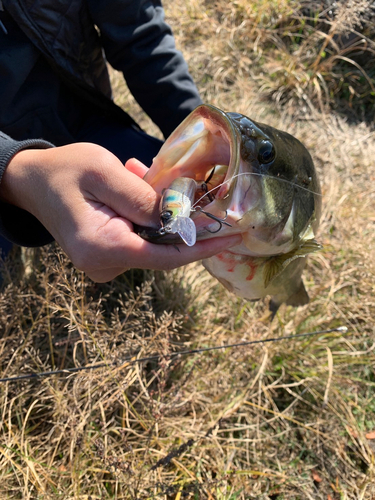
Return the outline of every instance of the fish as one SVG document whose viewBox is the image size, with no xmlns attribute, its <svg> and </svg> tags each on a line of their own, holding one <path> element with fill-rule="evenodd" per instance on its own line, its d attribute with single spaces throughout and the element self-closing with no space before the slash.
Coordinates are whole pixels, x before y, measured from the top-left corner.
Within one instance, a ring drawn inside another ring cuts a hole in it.
<svg viewBox="0 0 375 500">
<path fill-rule="evenodd" d="M 191 242 L 233 234 L 242 234 L 242 243 L 202 261 L 207 271 L 226 288 L 238 296 L 250 300 L 258 300 L 270 296 L 269 308 L 274 315 L 282 303 L 294 306 L 306 305 L 310 300 L 301 277 L 307 256 L 322 249 L 316 238 L 321 214 L 322 198 L 320 184 L 312 158 L 305 146 L 294 136 L 265 124 L 256 122 L 238 112 L 226 112 L 210 104 L 202 104 L 195 109 L 172 133 L 164 143 L 144 178 L 162 198 L 161 214 L 165 215 L 168 203 L 165 193 L 176 184 L 182 186 L 182 195 L 187 185 L 194 187 L 189 192 L 188 203 L 182 217 L 194 221 L 195 231 L 190 224 Z M 179 231 L 166 232 L 161 229 L 140 228 L 139 234 L 144 238 L 155 243 L 176 244 L 181 242 Z M 171 219 L 181 220 L 181 214 L 176 213 Z"/>
</svg>

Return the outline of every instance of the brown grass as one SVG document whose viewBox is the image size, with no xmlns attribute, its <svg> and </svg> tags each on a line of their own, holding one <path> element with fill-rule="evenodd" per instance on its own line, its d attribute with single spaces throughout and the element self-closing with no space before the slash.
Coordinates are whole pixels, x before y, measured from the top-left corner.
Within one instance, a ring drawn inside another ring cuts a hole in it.
<svg viewBox="0 0 375 500">
<path fill-rule="evenodd" d="M 18 258 L 7 264 L 5 282 L 0 297 L 1 329 L 0 352 L 1 374 L 5 376 L 105 362 L 109 366 L 96 370 L 0 385 L 0 499 L 211 499 L 226 500 L 243 499 L 276 500 L 287 499 L 362 500 L 375 498 L 374 442 L 371 432 L 375 430 L 375 305 L 374 274 L 375 250 L 374 129 L 366 123 L 350 124 L 341 114 L 323 113 L 312 96 L 304 100 L 305 109 L 297 108 L 292 93 L 281 90 L 284 98 L 271 105 L 259 97 L 259 84 L 275 85 L 275 79 L 265 71 L 273 53 L 266 40 L 258 37 L 268 30 L 278 40 L 281 21 L 274 13 L 279 9 L 284 23 L 299 8 L 296 2 L 208 2 L 166 2 L 168 20 L 172 23 L 179 47 L 183 50 L 205 101 L 286 130 L 301 139 L 311 151 L 322 181 L 324 207 L 320 236 L 324 250 L 310 258 L 304 277 L 312 302 L 301 308 L 282 307 L 272 323 L 264 321 L 267 303 L 248 303 L 229 294 L 197 264 L 169 273 L 131 271 L 108 284 L 98 286 L 73 269 L 61 251 L 53 246 L 42 250 L 27 274 L 17 267 Z M 167 357 L 176 350 L 219 345 L 334 327 L 345 324 L 349 332 L 177 358 Z M 156 352 L 163 353 L 164 361 L 128 365 L 124 360 L 129 356 L 143 357 Z M 128 108 L 132 102 L 114 74 L 118 100 Z M 146 116 L 134 113 L 148 131 L 155 133 Z"/>
</svg>

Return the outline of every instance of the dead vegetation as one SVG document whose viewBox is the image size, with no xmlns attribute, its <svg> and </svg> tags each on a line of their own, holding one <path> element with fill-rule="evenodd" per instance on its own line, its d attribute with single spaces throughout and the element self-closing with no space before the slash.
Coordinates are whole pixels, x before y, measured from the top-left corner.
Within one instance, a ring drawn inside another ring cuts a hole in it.
<svg viewBox="0 0 375 500">
<path fill-rule="evenodd" d="M 263 319 L 267 303 L 246 303 L 227 292 L 197 264 L 169 273 L 131 271 L 108 284 L 96 285 L 74 269 L 57 247 L 43 249 L 28 274 L 17 268 L 18 258 L 7 264 L 0 299 L 1 328 L 0 359 L 2 377 L 97 364 L 105 365 L 99 369 L 0 384 L 0 499 L 159 499 L 278 500 L 287 499 L 362 500 L 375 498 L 374 456 L 375 446 L 375 354 L 375 268 L 375 197 L 374 180 L 375 135 L 373 124 L 360 121 L 364 110 L 344 90 L 354 73 L 341 81 L 331 58 L 326 81 L 322 67 L 334 54 L 338 26 L 344 23 L 346 33 L 363 33 L 370 48 L 374 33 L 363 2 L 342 3 L 353 14 L 348 17 L 338 13 L 326 22 L 323 15 L 311 15 L 309 4 L 286 1 L 193 2 L 165 2 L 168 19 L 201 90 L 204 101 L 286 130 L 301 139 L 311 151 L 322 181 L 324 208 L 319 238 L 325 249 L 311 257 L 303 277 L 312 302 L 298 309 L 283 307 L 271 324 Z M 179 350 L 234 343 L 334 327 L 345 324 L 349 332 L 177 357 L 170 355 Z M 306 75 L 301 48 L 313 50 L 307 68 L 317 65 L 308 82 L 296 77 L 288 58 L 293 58 Z M 129 363 L 129 359 L 143 358 L 156 353 L 164 355 L 160 362 Z M 117 98 L 125 108 L 131 105 L 125 89 L 117 86 Z M 137 115 L 146 130 L 155 132 L 145 116 Z M 365 88 L 362 102 L 372 102 L 370 87 Z M 284 68 L 272 73 L 270 63 Z M 348 108 L 357 121 L 346 119 Z M 264 101 L 263 91 L 276 100 Z M 360 66 L 372 80 L 368 67 Z M 324 92 L 335 81 L 334 91 Z M 298 31 L 300 40 L 290 43 Z M 283 73 L 288 85 L 278 78 Z M 280 46 L 287 56 L 279 55 Z"/>
</svg>

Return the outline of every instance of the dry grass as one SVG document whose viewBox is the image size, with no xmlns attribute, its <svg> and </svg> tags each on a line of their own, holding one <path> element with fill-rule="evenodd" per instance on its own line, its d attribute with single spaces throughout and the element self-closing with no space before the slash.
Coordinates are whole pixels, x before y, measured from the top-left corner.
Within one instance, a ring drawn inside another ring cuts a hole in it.
<svg viewBox="0 0 375 500">
<path fill-rule="evenodd" d="M 173 25 L 179 47 L 184 51 L 205 101 L 288 131 L 302 140 L 312 153 L 323 183 L 324 211 L 319 237 L 325 248 L 310 259 L 304 277 L 312 303 L 299 309 L 282 307 L 272 324 L 263 320 L 267 303 L 250 304 L 229 294 L 196 264 L 170 273 L 132 271 L 105 285 L 97 286 L 74 269 L 57 247 L 44 249 L 26 276 L 12 263 L 7 265 L 5 283 L 0 296 L 1 329 L 0 362 L 3 376 L 98 363 L 109 365 L 98 370 L 0 385 L 0 499 L 213 499 L 224 500 L 244 499 L 275 500 L 287 499 L 362 500 L 375 498 L 374 440 L 371 432 L 375 430 L 375 298 L 375 197 L 374 180 L 375 133 L 369 124 L 350 124 L 338 114 L 322 114 L 311 96 L 299 110 L 287 91 L 278 106 L 259 100 L 259 76 L 271 53 L 258 37 L 265 25 L 277 35 L 281 21 L 275 16 L 277 6 L 285 21 L 299 6 L 294 2 L 205 2 L 196 0 L 189 2 L 166 2 L 168 19 Z M 349 333 L 172 358 L 167 356 L 180 349 L 218 345 L 333 327 L 347 325 Z M 164 353 L 164 361 L 129 365 L 122 361 L 129 356 L 143 357 L 155 352 Z M 117 98 L 127 107 L 127 93 L 118 87 Z M 137 115 L 145 127 L 154 132 L 145 116 Z M 275 79 L 264 71 L 262 79 L 273 85 Z"/>
</svg>

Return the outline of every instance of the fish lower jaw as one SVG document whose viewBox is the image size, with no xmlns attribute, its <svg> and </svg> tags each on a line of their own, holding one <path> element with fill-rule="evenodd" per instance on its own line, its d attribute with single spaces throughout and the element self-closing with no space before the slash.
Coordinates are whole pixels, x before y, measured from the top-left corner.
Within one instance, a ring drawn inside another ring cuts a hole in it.
<svg viewBox="0 0 375 500">
<path fill-rule="evenodd" d="M 241 234 L 243 239 L 240 244 L 230 249 L 233 253 L 244 256 L 248 256 L 260 258 L 268 258 L 277 255 L 288 253 L 296 246 L 294 242 L 289 241 L 282 245 L 278 245 L 268 241 L 264 241 L 254 237 L 249 237 L 249 233 L 243 233 L 243 229 L 238 228 L 234 223 L 232 227 L 223 226 L 218 232 L 218 223 L 211 223 L 207 224 L 207 220 L 201 220 L 197 225 L 197 241 L 219 237 Z"/>
</svg>

